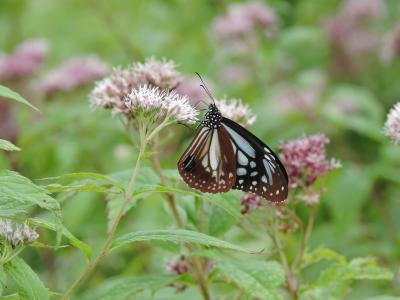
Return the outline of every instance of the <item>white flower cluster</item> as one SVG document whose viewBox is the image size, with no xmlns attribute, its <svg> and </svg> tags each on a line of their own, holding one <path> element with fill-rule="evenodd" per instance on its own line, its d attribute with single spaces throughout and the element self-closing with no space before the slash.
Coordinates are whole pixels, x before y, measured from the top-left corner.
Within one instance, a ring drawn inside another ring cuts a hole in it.
<svg viewBox="0 0 400 300">
<path fill-rule="evenodd" d="M 125 105 L 131 114 L 131 117 L 135 118 L 141 115 L 145 117 L 154 117 L 158 119 L 162 119 L 169 118 L 173 120 L 185 122 L 190 124 L 196 122 L 197 111 L 190 105 L 186 96 L 182 96 L 172 91 L 162 90 L 157 87 L 152 87 L 147 85 L 143 85 L 138 88 L 131 91 L 125 99 Z"/>
<path fill-rule="evenodd" d="M 231 99 L 222 98 L 224 99 L 216 100 L 216 104 L 218 108 L 223 116 L 232 120 L 240 124 L 246 128 L 251 126 L 255 121 L 256 117 L 251 111 L 247 104 L 243 104 L 241 100 L 233 98 Z"/>
<path fill-rule="evenodd" d="M 127 69 L 117 69 L 109 76 L 97 83 L 90 96 L 90 101 L 92 106 L 111 109 L 114 114 L 121 114 L 129 119 L 134 119 L 141 116 L 148 117 L 155 117 L 160 120 L 167 117 L 173 120 L 188 123 L 195 123 L 197 112 L 190 104 L 186 96 L 181 96 L 172 91 L 181 82 L 182 78 L 181 74 L 176 70 L 176 65 L 173 61 L 165 60 L 157 60 L 153 58 L 149 58 L 143 63 L 136 63 Z"/>
<path fill-rule="evenodd" d="M 387 114 L 387 118 L 384 129 L 386 135 L 390 137 L 396 144 L 400 144 L 400 102 L 398 102 L 390 111 L 388 115 Z"/>
<path fill-rule="evenodd" d="M 24 223 L 22 224 L 14 223 L 9 220 L 0 220 L 0 237 L 9 242 L 14 247 L 24 243 L 31 243 L 37 239 L 39 235 L 35 230 L 30 228 L 28 224 Z"/>
</svg>

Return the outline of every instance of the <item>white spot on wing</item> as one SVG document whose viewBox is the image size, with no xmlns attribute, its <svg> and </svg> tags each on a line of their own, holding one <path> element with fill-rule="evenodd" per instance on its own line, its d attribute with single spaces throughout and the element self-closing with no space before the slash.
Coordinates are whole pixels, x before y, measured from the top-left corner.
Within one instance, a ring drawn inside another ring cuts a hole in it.
<svg viewBox="0 0 400 300">
<path fill-rule="evenodd" d="M 214 130 L 213 133 L 212 139 L 209 151 L 210 159 L 210 165 L 213 170 L 216 170 L 218 165 L 218 159 L 220 155 L 220 149 L 219 145 L 218 134 L 217 130 Z"/>
<path fill-rule="evenodd" d="M 274 184 L 273 183 L 273 180 L 271 171 L 270 167 L 268 163 L 265 159 L 263 159 L 263 163 L 267 173 L 270 185 Z"/>
<path fill-rule="evenodd" d="M 241 136 L 227 125 L 223 124 L 226 129 L 231 137 L 235 142 L 245 153 L 251 157 L 255 158 L 255 149 Z"/>
<path fill-rule="evenodd" d="M 238 152 L 238 160 L 239 164 L 244 166 L 248 164 L 248 159 L 239 149 Z"/>
<path fill-rule="evenodd" d="M 246 175 L 247 172 L 245 168 L 238 168 L 237 171 L 237 175 L 240 176 Z"/>
</svg>

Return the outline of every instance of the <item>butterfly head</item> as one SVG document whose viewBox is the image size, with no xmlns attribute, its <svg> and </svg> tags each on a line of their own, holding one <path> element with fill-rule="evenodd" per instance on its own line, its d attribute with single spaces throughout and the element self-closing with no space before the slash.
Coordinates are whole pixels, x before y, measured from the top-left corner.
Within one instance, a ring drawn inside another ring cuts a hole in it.
<svg viewBox="0 0 400 300">
<path fill-rule="evenodd" d="M 201 125 L 206 127 L 214 129 L 218 129 L 221 125 L 222 116 L 219 110 L 215 104 L 213 102 L 211 105 L 210 103 L 208 110 L 205 115 L 203 120 L 201 123 Z"/>
</svg>

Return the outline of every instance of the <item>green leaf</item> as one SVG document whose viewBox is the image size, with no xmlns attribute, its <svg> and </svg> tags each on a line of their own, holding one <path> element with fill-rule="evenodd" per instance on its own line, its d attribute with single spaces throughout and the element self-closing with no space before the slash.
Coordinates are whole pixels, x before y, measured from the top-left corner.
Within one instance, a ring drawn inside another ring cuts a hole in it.
<svg viewBox="0 0 400 300">
<path fill-rule="evenodd" d="M 322 299 L 327 300 L 340 300 L 344 299 L 346 294 L 350 291 L 350 281 L 345 281 L 343 282 L 334 282 L 327 285 L 315 287 L 311 289 L 303 291 L 300 296 L 300 300 L 318 300 Z"/>
<path fill-rule="evenodd" d="M 137 196 L 141 195 L 143 193 L 150 193 L 148 192 L 156 193 L 174 193 L 187 196 L 200 197 L 206 201 L 210 203 L 219 207 L 224 210 L 237 220 L 243 217 L 242 216 L 239 211 L 235 205 L 233 205 L 231 201 L 225 202 L 227 201 L 222 201 L 222 197 L 225 197 L 220 194 L 213 195 L 200 193 L 194 191 L 190 191 L 177 188 L 168 187 L 160 185 L 143 185 L 141 190 L 135 191 L 134 195 Z M 232 194 L 230 193 L 235 193 L 235 191 L 231 192 L 227 193 L 228 198 Z"/>
<path fill-rule="evenodd" d="M 63 235 L 68 239 L 71 245 L 81 250 L 85 253 L 86 257 L 90 258 L 92 253 L 92 248 L 88 245 L 77 238 L 63 225 L 62 224 L 60 229 L 62 234 Z M 58 223 L 50 218 L 32 218 L 27 220 L 29 221 L 29 222 L 35 225 L 46 228 L 55 231 L 59 230 L 58 229 Z"/>
<path fill-rule="evenodd" d="M 352 226 L 356 220 L 360 219 L 361 210 L 370 193 L 372 186 L 371 178 L 366 174 L 365 170 L 354 166 L 346 166 L 333 180 L 329 188 L 329 193 L 325 193 L 323 196 L 323 201 L 331 210 L 337 231 L 340 232 Z M 351 189 L 352 193 L 347 192 Z M 357 181 L 353 179 L 357 177 Z"/>
<path fill-rule="evenodd" d="M 0 266 L 0 296 L 3 295 L 4 288 L 6 287 L 7 281 L 6 273 L 5 272 L 3 266 Z"/>
<path fill-rule="evenodd" d="M 7 87 L 0 85 L 0 97 L 4 97 L 10 99 L 24 104 L 30 107 L 38 112 L 40 112 L 40 110 L 34 106 L 29 102 L 25 99 L 19 94 L 14 91 L 13 91 Z"/>
<path fill-rule="evenodd" d="M 400 297 L 391 296 L 387 296 L 381 295 L 382 296 L 378 296 L 367 298 L 363 299 L 365 300 L 400 300 Z"/>
<path fill-rule="evenodd" d="M 336 261 L 341 264 L 347 264 L 345 257 L 336 252 L 331 249 L 329 249 L 324 247 L 320 247 L 310 252 L 306 252 L 303 259 L 303 263 L 304 267 L 321 261 L 322 260 L 332 261 Z"/>
<path fill-rule="evenodd" d="M 28 299 L 33 300 L 43 300 L 50 299 L 49 292 L 45 287 L 41 280 L 37 275 L 24 260 L 18 257 L 16 257 L 4 265 L 4 269 L 8 276 L 10 276 L 19 288 L 26 295 Z"/>
<path fill-rule="evenodd" d="M 1 150 L 10 151 L 20 151 L 21 149 L 10 142 L 6 140 L 0 139 L 0 148 Z"/>
<path fill-rule="evenodd" d="M 113 192 L 118 193 L 122 192 L 124 187 L 120 184 L 109 177 L 98 173 L 82 172 L 84 173 L 70 173 L 55 177 L 45 178 L 41 179 L 41 182 L 50 182 L 44 187 L 50 192 L 58 192 L 62 191 L 71 192 L 75 192 L 92 191 L 97 192 L 108 193 Z M 115 187 L 115 191 L 110 190 Z"/>
<path fill-rule="evenodd" d="M 181 242 L 219 248 L 239 251 L 249 253 L 253 252 L 230 243 L 205 234 L 193 231 L 178 229 L 180 230 L 155 230 L 141 231 L 129 233 L 117 238 L 113 241 L 111 245 L 111 249 L 117 248 L 130 243 L 141 241 L 168 241 L 177 243 Z"/>
<path fill-rule="evenodd" d="M 329 98 L 323 110 L 324 117 L 332 122 L 334 125 L 349 129 L 375 140 L 380 141 L 384 138 L 382 134 L 383 112 L 382 107 L 372 93 L 367 89 L 352 85 L 342 84 L 344 85 L 337 85 L 329 91 Z"/>
<path fill-rule="evenodd" d="M 91 300 L 122 300 L 129 299 L 135 294 L 143 290 L 149 290 L 153 293 L 162 288 L 166 286 L 176 280 L 179 276 L 169 275 L 153 275 L 151 276 L 129 277 L 119 277 L 110 279 L 106 281 L 98 287 L 92 290 L 85 293 L 82 299 Z"/>
<path fill-rule="evenodd" d="M 302 287 L 302 292 L 301 299 L 308 300 L 317 300 L 321 299 L 336 300 L 343 299 L 350 289 L 351 282 L 355 280 L 361 280 L 365 279 L 372 280 L 392 280 L 393 274 L 390 270 L 380 267 L 377 263 L 375 259 L 369 257 L 363 258 L 358 258 L 354 259 L 348 263 L 341 257 L 335 257 L 334 253 L 324 250 L 319 251 L 319 255 L 314 255 L 326 258 L 338 260 L 338 262 L 336 262 L 327 267 L 321 274 L 319 278 L 309 286 Z"/>
<path fill-rule="evenodd" d="M 226 280 L 233 283 L 243 290 L 246 295 L 263 299 L 284 299 L 278 292 L 278 287 L 284 283 L 285 278 L 283 268 L 279 263 L 275 262 L 256 261 L 247 261 L 243 263 L 237 263 L 225 262 L 216 264 L 214 267 Z"/>
<path fill-rule="evenodd" d="M 36 205 L 42 208 L 54 212 L 60 221 L 62 219 L 60 206 L 57 200 L 48 195 L 44 189 L 34 184 L 27 178 L 22 176 L 15 172 L 7 170 L 0 170 L 0 217 L 10 217 L 22 213 L 27 213 L 30 208 Z"/>
</svg>

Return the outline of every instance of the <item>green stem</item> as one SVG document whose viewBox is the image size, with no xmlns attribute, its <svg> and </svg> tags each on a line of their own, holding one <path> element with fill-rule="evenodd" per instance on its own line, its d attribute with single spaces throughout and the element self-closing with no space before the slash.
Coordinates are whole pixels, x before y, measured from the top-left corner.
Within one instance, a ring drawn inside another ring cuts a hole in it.
<svg viewBox="0 0 400 300">
<path fill-rule="evenodd" d="M 209 300 L 211 299 L 206 280 L 205 279 L 204 269 L 200 261 L 197 257 L 193 257 L 192 262 L 193 260 L 193 265 L 196 272 L 198 283 L 199 281 L 199 288 L 204 300 Z M 170 193 L 166 193 L 167 197 L 168 204 L 175 218 L 177 224 L 179 228 L 184 228 L 184 223 L 182 219 L 179 214 L 176 204 L 174 194 Z M 152 155 L 152 162 L 155 169 L 160 178 L 162 184 L 165 186 L 167 185 L 167 181 L 162 172 L 161 166 L 157 155 Z M 187 245 L 189 252 L 192 252 L 192 248 L 191 245 Z"/>
<path fill-rule="evenodd" d="M 107 238 L 104 243 L 98 255 L 90 262 L 87 265 L 83 271 L 64 294 L 60 300 L 67 300 L 75 289 L 79 286 L 86 277 L 97 265 L 101 259 L 109 253 L 109 249 L 114 236 L 118 226 L 125 212 L 126 208 L 132 199 L 132 195 L 134 190 L 137 178 L 139 174 L 141 160 L 146 148 L 146 139 L 143 126 L 139 126 L 140 140 L 140 148 L 135 167 L 124 197 L 124 201 L 112 226 Z"/>
<path fill-rule="evenodd" d="M 298 287 L 297 280 L 292 271 L 292 270 L 289 265 L 287 258 L 280 240 L 278 234 L 278 230 L 276 222 L 276 216 L 273 216 L 272 226 L 269 227 L 273 229 L 269 231 L 272 241 L 277 249 L 279 256 L 281 262 L 284 269 L 285 276 L 287 285 L 287 288 L 292 298 L 292 299 L 297 300 L 298 298 Z"/>
<path fill-rule="evenodd" d="M 169 117 L 166 117 L 161 124 L 156 127 L 148 136 L 146 140 L 146 142 L 148 142 L 154 138 L 158 133 L 160 131 L 165 127 L 173 123 L 173 122 L 169 120 Z"/>
<path fill-rule="evenodd" d="M 316 214 L 316 210 L 315 206 L 310 208 L 310 213 L 308 222 L 305 230 L 301 237 L 299 250 L 293 262 L 292 266 L 292 270 L 294 271 L 301 266 L 305 250 L 307 245 L 310 238 L 314 223 Z"/>
</svg>

